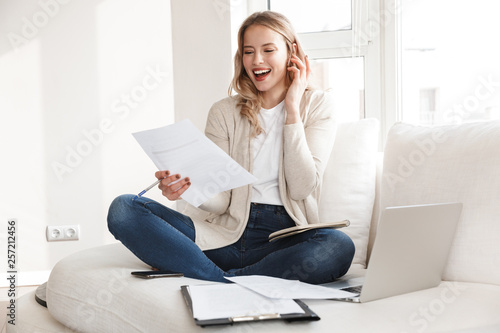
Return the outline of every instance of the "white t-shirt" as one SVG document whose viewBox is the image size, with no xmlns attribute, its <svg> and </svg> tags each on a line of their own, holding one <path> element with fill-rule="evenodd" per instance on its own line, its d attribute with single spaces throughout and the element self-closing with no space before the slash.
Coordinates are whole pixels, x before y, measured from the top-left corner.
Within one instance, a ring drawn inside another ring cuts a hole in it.
<svg viewBox="0 0 500 333">
<path fill-rule="evenodd" d="M 283 128 L 285 116 L 284 111 L 284 101 L 271 109 L 261 109 L 258 116 L 263 132 L 252 140 L 254 160 L 253 167 L 253 174 L 258 180 L 253 184 L 252 202 L 276 205 L 283 205 L 279 192 L 278 181 L 278 177 Z"/>
</svg>

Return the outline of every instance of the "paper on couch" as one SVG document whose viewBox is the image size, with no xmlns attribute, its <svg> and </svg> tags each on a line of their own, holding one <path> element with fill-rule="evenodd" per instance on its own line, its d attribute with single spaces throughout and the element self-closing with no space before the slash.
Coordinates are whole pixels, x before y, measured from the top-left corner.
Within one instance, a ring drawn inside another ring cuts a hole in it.
<svg viewBox="0 0 500 333">
<path fill-rule="evenodd" d="M 352 293 L 319 285 L 314 285 L 295 280 L 289 280 L 267 276 L 255 275 L 245 276 L 225 277 L 225 279 L 240 285 L 264 296 L 275 299 L 327 299 L 344 298 L 354 296 Z"/>
<path fill-rule="evenodd" d="M 190 120 L 186 119 L 177 123 L 154 129 L 133 133 L 134 137 L 159 170 L 169 170 L 171 174 L 178 173 L 183 177 L 189 177 L 192 185 L 181 197 L 186 201 L 196 207 L 217 194 L 221 192 L 249 184 L 257 179 L 242 167 L 194 126 Z"/>
</svg>

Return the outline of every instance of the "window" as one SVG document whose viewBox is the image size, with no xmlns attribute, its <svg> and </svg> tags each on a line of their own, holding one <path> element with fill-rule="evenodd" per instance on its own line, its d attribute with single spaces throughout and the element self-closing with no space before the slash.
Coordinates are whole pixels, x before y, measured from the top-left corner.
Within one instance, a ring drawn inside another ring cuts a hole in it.
<svg viewBox="0 0 500 333">
<path fill-rule="evenodd" d="M 374 7 L 375 1 L 361 0 L 268 0 L 268 9 L 282 13 L 289 18 L 297 31 L 306 53 L 311 61 L 312 73 L 311 84 L 316 87 L 331 91 L 335 97 L 337 116 L 339 121 L 353 121 L 361 118 L 379 116 L 379 98 L 380 94 L 379 85 L 378 53 L 371 50 L 379 46 L 373 43 L 375 33 L 369 27 L 369 12 L 376 13 L 379 7 Z M 367 75 L 372 72 L 376 75 Z"/>
<path fill-rule="evenodd" d="M 500 22 L 497 17 L 500 10 L 500 2 L 496 0 L 459 1 L 445 0 L 401 0 L 400 52 L 401 56 L 400 78 L 401 120 L 408 122 L 425 125 L 454 124 L 472 121 L 496 119 L 500 119 L 500 45 L 496 40 L 496 35 L 500 30 Z"/>
<path fill-rule="evenodd" d="M 293 23 L 297 33 L 306 33 L 345 30 L 351 30 L 352 24 L 352 7 L 351 0 L 311 0 L 307 1 L 299 0 L 271 0 L 269 4 L 270 9 L 284 14 Z M 304 13 L 314 13 L 314 15 L 304 15 Z"/>
<path fill-rule="evenodd" d="M 289 17 L 298 31 L 305 50 L 312 62 L 314 77 L 311 82 L 322 88 L 330 88 L 338 100 L 341 120 L 350 120 L 366 117 L 375 117 L 381 121 L 381 148 L 385 144 L 384 139 L 389 128 L 397 121 L 426 125 L 455 124 L 472 121 L 500 119 L 500 44 L 496 42 L 496 35 L 500 28 L 500 22 L 497 18 L 500 7 L 499 0 L 383 0 L 379 1 L 361 0 L 251 0 L 247 3 L 267 3 L 268 9 L 279 11 Z M 265 4 L 259 8 L 250 10 L 266 10 Z"/>
<path fill-rule="evenodd" d="M 419 98 L 419 122 L 422 124 L 434 124 L 436 121 L 436 115 L 437 111 L 436 102 L 438 99 L 437 93 L 439 88 L 427 88 L 425 89 L 420 89 Z"/>
<path fill-rule="evenodd" d="M 337 118 L 339 122 L 353 121 L 365 117 L 364 86 L 364 62 L 362 57 L 357 57 L 353 58 L 342 58 L 320 59 L 311 61 L 312 76 L 310 82 L 312 86 L 329 91 L 333 94 Z"/>
</svg>

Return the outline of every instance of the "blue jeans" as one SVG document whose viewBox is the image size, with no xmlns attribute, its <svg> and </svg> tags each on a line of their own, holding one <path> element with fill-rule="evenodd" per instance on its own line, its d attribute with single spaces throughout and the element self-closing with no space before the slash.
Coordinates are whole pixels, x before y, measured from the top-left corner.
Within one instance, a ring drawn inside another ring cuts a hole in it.
<svg viewBox="0 0 500 333">
<path fill-rule="evenodd" d="M 316 284 L 330 282 L 346 273 L 350 266 L 354 255 L 354 245 L 350 238 L 343 232 L 333 229 L 315 229 L 271 242 L 267 238 L 272 232 L 296 225 L 282 206 L 278 206 L 252 203 L 248 222 L 243 234 L 237 242 L 221 248 L 203 251 L 195 244 L 195 227 L 190 218 L 155 201 L 143 197 L 133 200 L 134 195 L 123 195 L 116 198 L 110 206 L 108 216 L 108 227 L 111 233 L 139 258 L 146 263 L 161 270 L 166 270 L 184 273 L 188 277 L 213 281 L 228 282 L 224 276 L 255 275 L 263 275 L 289 279 L 294 279 Z"/>
</svg>

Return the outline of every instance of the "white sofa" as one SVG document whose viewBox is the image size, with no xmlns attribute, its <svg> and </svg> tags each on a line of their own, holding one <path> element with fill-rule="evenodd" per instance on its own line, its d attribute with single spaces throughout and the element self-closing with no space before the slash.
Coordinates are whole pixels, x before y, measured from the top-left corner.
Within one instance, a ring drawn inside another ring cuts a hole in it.
<svg viewBox="0 0 500 333">
<path fill-rule="evenodd" d="M 119 243 L 86 250 L 67 257 L 54 267 L 47 285 L 48 310 L 35 302 L 33 293 L 18 299 L 17 326 L 7 326 L 7 332 L 217 332 L 406 332 L 500 332 L 500 122 L 479 123 L 430 128 L 397 123 L 389 132 L 382 163 L 377 163 L 378 123 L 370 119 L 351 123 L 339 125 L 335 146 L 325 175 L 320 211 L 323 221 L 349 218 L 352 226 L 344 229 L 355 241 L 356 255 L 349 276 L 362 275 L 376 231 L 377 218 L 382 208 L 392 206 L 457 201 L 464 203 L 463 211 L 442 282 L 438 287 L 362 304 L 356 304 L 323 300 L 305 301 L 322 319 L 316 322 L 289 323 L 280 321 L 273 321 L 204 328 L 196 326 L 180 292 L 180 285 L 206 283 L 202 281 L 185 278 L 146 280 L 130 277 L 130 271 L 149 268 Z"/>
</svg>

